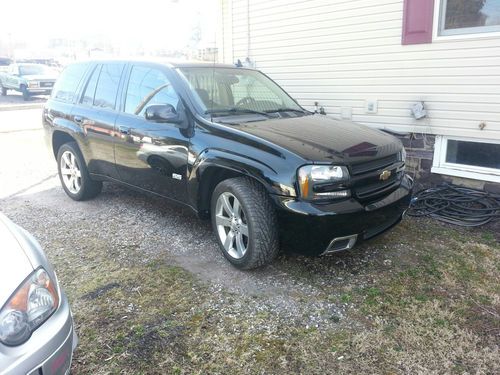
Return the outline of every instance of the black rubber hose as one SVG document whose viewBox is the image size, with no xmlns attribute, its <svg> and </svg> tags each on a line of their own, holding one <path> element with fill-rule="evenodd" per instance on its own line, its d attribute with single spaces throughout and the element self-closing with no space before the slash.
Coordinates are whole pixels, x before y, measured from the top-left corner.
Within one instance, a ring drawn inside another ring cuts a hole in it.
<svg viewBox="0 0 500 375">
<path fill-rule="evenodd" d="M 461 187 L 449 184 L 445 184 L 434 188 L 424 189 L 414 194 L 407 214 L 410 216 L 435 218 L 441 221 L 460 226 L 480 226 L 500 217 L 500 194 L 495 194 L 475 189 Z"/>
</svg>

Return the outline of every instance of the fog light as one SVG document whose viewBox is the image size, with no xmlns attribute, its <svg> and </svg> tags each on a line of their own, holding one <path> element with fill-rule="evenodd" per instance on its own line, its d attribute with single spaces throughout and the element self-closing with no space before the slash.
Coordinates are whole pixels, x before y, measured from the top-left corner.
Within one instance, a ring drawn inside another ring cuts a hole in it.
<svg viewBox="0 0 500 375">
<path fill-rule="evenodd" d="M 314 196 L 315 198 L 320 199 L 339 198 L 345 198 L 350 197 L 350 190 L 341 190 L 339 191 L 325 192 L 319 193 L 315 193 Z"/>
</svg>

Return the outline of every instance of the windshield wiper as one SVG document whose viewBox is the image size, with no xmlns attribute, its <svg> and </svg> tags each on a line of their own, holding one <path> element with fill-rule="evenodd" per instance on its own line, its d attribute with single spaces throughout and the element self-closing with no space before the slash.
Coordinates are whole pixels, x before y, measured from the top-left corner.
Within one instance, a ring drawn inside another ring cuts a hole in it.
<svg viewBox="0 0 500 375">
<path fill-rule="evenodd" d="M 270 113 L 259 111 L 243 108 L 231 107 L 233 108 L 221 109 L 214 109 L 205 111 L 205 114 L 223 113 L 232 114 L 244 113 L 253 114 L 258 114 L 269 118 L 273 118 L 275 116 L 271 116 Z"/>
<path fill-rule="evenodd" d="M 296 112 L 304 114 L 308 113 L 307 112 L 307 111 L 299 109 L 290 108 L 284 107 L 285 108 L 280 108 L 271 110 L 267 110 L 266 113 L 286 112 Z"/>
</svg>

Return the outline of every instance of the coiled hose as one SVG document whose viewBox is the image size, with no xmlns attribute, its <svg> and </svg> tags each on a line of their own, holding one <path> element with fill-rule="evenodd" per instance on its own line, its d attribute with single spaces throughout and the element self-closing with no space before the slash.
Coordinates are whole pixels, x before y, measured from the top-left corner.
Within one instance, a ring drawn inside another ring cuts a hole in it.
<svg viewBox="0 0 500 375">
<path fill-rule="evenodd" d="M 456 225 L 468 227 L 480 226 L 500 217 L 500 195 L 486 192 L 477 189 L 467 188 L 449 184 L 445 184 L 437 187 L 422 190 L 414 194 L 407 214 L 410 216 L 420 217 L 425 216 L 435 218 L 444 222 Z"/>
</svg>

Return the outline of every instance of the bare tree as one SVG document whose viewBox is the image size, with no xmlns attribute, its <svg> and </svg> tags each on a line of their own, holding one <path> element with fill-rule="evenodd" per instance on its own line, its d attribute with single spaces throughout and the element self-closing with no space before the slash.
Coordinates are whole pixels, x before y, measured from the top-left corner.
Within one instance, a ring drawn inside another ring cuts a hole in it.
<svg viewBox="0 0 500 375">
<path fill-rule="evenodd" d="M 446 29 L 482 26 L 484 25 L 487 17 L 481 12 L 487 0 L 447 0 L 445 26 Z"/>
</svg>

